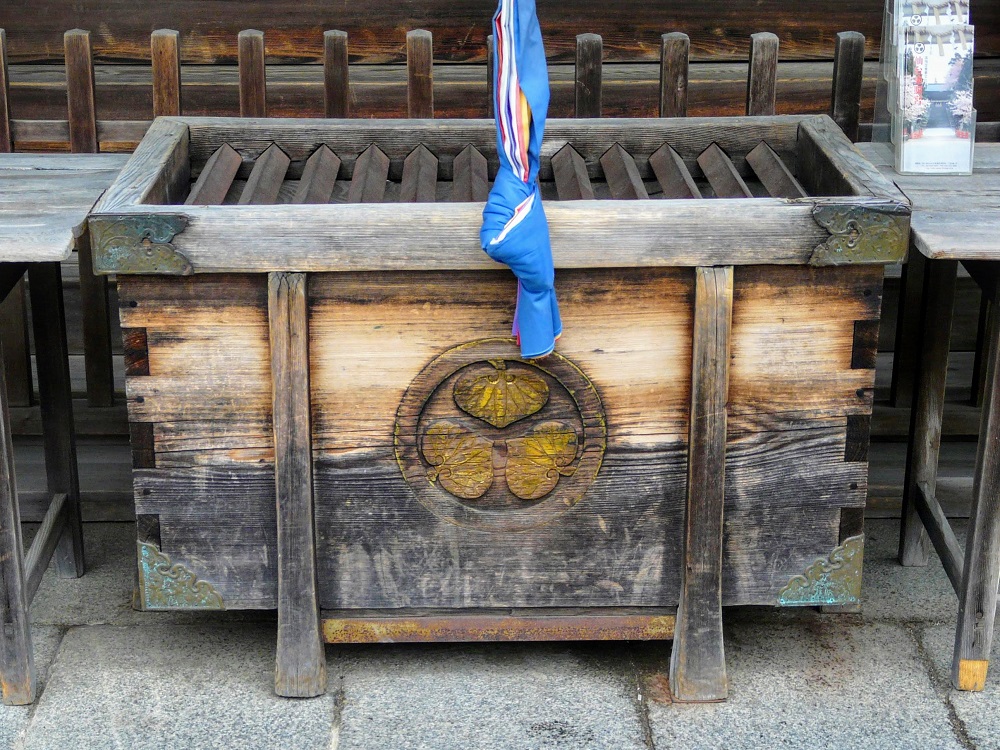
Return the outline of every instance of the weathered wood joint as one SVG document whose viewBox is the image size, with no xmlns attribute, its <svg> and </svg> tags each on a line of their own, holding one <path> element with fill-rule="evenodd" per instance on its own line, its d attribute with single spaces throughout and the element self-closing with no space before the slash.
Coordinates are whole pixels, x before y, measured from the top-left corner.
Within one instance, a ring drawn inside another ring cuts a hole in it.
<svg viewBox="0 0 1000 750">
<path fill-rule="evenodd" d="M 94 269 L 99 272 L 112 272 L 185 276 L 194 273 L 194 268 L 185 256 L 176 249 L 172 243 L 175 237 L 188 226 L 188 217 L 179 214 L 150 216 L 125 214 L 117 216 L 102 216 L 90 220 Z"/>
</svg>

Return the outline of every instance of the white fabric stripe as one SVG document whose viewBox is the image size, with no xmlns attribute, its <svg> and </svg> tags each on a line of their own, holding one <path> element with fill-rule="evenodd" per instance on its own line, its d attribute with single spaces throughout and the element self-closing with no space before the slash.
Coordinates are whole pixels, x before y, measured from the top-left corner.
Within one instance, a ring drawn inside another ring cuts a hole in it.
<svg viewBox="0 0 1000 750">
<path fill-rule="evenodd" d="M 503 123 L 507 138 L 502 138 L 505 155 L 518 177 L 523 180 L 526 166 L 521 160 L 521 134 L 517 124 L 517 113 L 520 107 L 519 95 L 520 90 L 516 56 L 516 27 L 514 13 L 514 0 L 502 0 L 500 18 L 501 31 L 498 48 L 502 53 L 504 63 L 499 72 L 499 99 L 501 103 L 499 115 Z"/>
<path fill-rule="evenodd" d="M 516 207 L 515 212 L 511 219 L 506 223 L 503 229 L 490 243 L 492 245 L 498 244 L 503 241 L 510 232 L 524 220 L 531 210 L 536 193 L 532 193 Z"/>
</svg>

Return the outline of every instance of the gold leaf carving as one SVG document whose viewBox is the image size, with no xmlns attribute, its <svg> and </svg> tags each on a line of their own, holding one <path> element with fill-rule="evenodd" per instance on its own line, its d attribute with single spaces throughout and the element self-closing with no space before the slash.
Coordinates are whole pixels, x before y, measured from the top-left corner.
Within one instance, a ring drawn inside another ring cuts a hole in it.
<svg viewBox="0 0 1000 750">
<path fill-rule="evenodd" d="M 458 379 L 454 389 L 454 401 L 463 411 L 500 429 L 542 410 L 549 398 L 549 387 L 542 377 L 526 372 L 510 372 L 503 360 L 490 360 L 493 369 L 486 372 L 474 370 L 465 374 Z"/>
<path fill-rule="evenodd" d="M 509 489 L 522 500 L 536 500 L 542 498 L 556 487 L 561 476 L 571 476 L 576 469 L 568 467 L 576 458 L 578 447 L 578 438 L 574 429 L 563 422 L 551 421 L 540 424 L 522 438 L 513 438 L 506 441 L 508 451 L 506 477 Z"/>
<path fill-rule="evenodd" d="M 427 472 L 428 478 L 432 483 L 439 481 L 444 490 L 458 497 L 470 500 L 483 497 L 493 482 L 492 441 L 473 434 L 460 425 L 449 421 L 439 421 L 432 425 L 424 435 L 421 448 L 424 457 L 431 467 Z"/>
</svg>

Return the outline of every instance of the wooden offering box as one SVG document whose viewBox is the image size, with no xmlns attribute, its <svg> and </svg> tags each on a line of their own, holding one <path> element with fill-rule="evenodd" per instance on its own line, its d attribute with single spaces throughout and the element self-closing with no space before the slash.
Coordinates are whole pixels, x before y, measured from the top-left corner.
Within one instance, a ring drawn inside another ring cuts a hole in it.
<svg viewBox="0 0 1000 750">
<path fill-rule="evenodd" d="M 827 116 L 722 119 L 549 121 L 541 168 L 565 329 L 554 356 L 524 362 L 510 336 L 516 280 L 479 249 L 480 215 L 497 162 L 493 121 L 391 121 L 159 118 L 90 219 L 96 271 L 118 278 L 125 338 L 137 516 L 140 605 L 147 609 L 278 609 L 278 693 L 316 695 L 326 686 L 322 643 L 454 640 L 675 639 L 670 678 L 678 700 L 712 700 L 726 696 L 721 606 L 859 604 L 868 444 L 883 269 L 906 252 L 909 212 L 905 198 L 858 153 Z"/>
</svg>

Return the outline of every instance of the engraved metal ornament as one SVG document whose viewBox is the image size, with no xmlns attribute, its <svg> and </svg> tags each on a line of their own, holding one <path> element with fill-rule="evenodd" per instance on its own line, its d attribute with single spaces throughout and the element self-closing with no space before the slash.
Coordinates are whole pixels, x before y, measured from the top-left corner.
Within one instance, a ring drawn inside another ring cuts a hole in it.
<svg viewBox="0 0 1000 750">
<path fill-rule="evenodd" d="M 905 204 L 888 201 L 860 205 L 828 204 L 820 203 L 814 207 L 812 214 L 815 221 L 830 233 L 830 237 L 814 249 L 809 261 L 810 265 L 819 266 L 843 265 L 854 263 L 894 263 L 902 260 L 905 256 L 908 244 L 910 210 Z"/>
<path fill-rule="evenodd" d="M 172 563 L 168 556 L 151 544 L 138 541 L 139 585 L 144 608 L 149 610 L 200 609 L 223 610 L 223 599 L 210 583 L 198 579 L 196 575 L 180 564 Z"/>
<path fill-rule="evenodd" d="M 95 272 L 105 273 L 176 275 L 186 276 L 194 272 L 192 264 L 172 243 L 175 236 L 183 231 L 188 226 L 188 217 L 181 215 L 120 215 L 92 217 L 89 221 Z"/>
<path fill-rule="evenodd" d="M 842 545 L 835 548 L 827 558 L 818 560 L 808 567 L 804 575 L 796 575 L 778 592 L 778 606 L 803 606 L 859 604 L 861 600 L 861 591 L 864 544 L 864 534 L 846 539 Z"/>
</svg>

